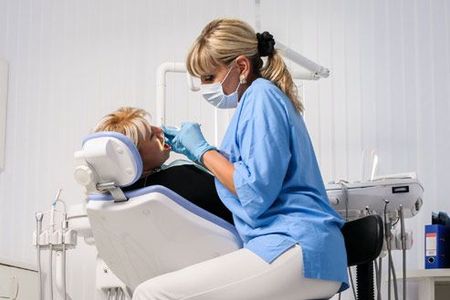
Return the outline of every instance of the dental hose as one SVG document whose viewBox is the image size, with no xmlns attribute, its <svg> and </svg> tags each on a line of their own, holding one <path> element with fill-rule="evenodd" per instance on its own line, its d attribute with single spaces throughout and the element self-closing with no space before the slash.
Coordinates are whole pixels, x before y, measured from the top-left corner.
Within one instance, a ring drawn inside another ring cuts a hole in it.
<svg viewBox="0 0 450 300">
<path fill-rule="evenodd" d="M 403 296 L 403 300 L 407 299 L 406 298 L 406 240 L 405 231 L 404 216 L 403 207 L 404 206 L 400 205 L 399 213 L 400 221 L 401 238 L 402 256 L 402 262 L 403 274 L 402 282 Z"/>
<path fill-rule="evenodd" d="M 390 264 L 390 270 L 392 273 L 392 277 L 394 289 L 394 294 L 395 300 L 398 300 L 398 294 L 397 281 L 395 269 L 392 257 L 391 250 L 390 248 L 388 251 L 388 253 Z M 389 273 L 389 270 L 388 271 Z"/>
<path fill-rule="evenodd" d="M 53 245 L 50 244 L 49 249 L 49 272 L 50 290 L 50 300 L 53 300 L 53 264 L 53 254 L 52 256 L 53 250 Z"/>
<path fill-rule="evenodd" d="M 392 223 L 389 221 L 388 223 L 387 212 L 387 205 L 389 204 L 389 200 L 385 200 L 384 214 L 385 232 L 386 243 L 388 255 L 388 299 L 390 300 L 391 298 L 391 275 L 392 273 L 392 278 L 394 289 L 394 294 L 395 300 L 399 300 L 398 299 L 397 278 L 396 277 L 395 268 L 393 262 L 392 256 L 391 241 L 391 235 Z"/>
<path fill-rule="evenodd" d="M 42 279 L 41 264 L 41 255 L 40 250 L 41 252 L 40 239 L 40 235 L 42 230 L 42 226 L 43 214 L 41 213 L 36 213 L 36 236 L 37 256 L 37 267 L 39 279 L 39 300 L 44 300 L 43 295 L 43 289 L 42 285 L 43 283 Z"/>
<path fill-rule="evenodd" d="M 61 196 L 62 189 L 58 189 L 55 199 L 52 205 L 53 210 L 58 202 L 62 204 L 64 209 L 63 216 L 62 231 L 61 231 L 63 236 L 62 245 L 61 257 L 62 273 L 61 275 L 62 279 L 62 291 L 64 300 L 67 300 L 67 295 L 66 274 L 66 244 L 64 240 L 64 234 L 66 231 L 68 224 L 67 212 L 66 203 L 60 199 L 60 194 Z"/>
<path fill-rule="evenodd" d="M 377 283 L 377 300 L 381 300 L 381 286 L 382 268 L 382 257 L 380 257 L 378 261 L 378 266 Z"/>
<path fill-rule="evenodd" d="M 63 294 L 64 300 L 67 300 L 66 282 L 66 246 L 63 242 L 62 249 L 62 270 L 63 268 L 62 274 L 63 292 Z"/>
<path fill-rule="evenodd" d="M 53 300 L 53 245 L 54 244 L 50 243 L 49 248 L 49 271 L 50 291 L 50 300 Z M 50 216 L 50 222 L 51 233 L 53 236 L 55 225 L 55 207 L 57 202 L 59 201 L 63 201 L 59 200 L 61 193 L 62 189 L 59 189 L 56 194 L 55 199 L 51 207 Z"/>
<path fill-rule="evenodd" d="M 386 246 L 389 254 L 390 250 L 390 223 L 388 227 L 387 216 L 387 207 L 389 203 L 389 201 L 385 199 L 384 214 L 385 236 Z M 388 257 L 388 300 L 392 299 L 391 298 L 391 271 L 390 273 L 391 267 L 391 261 Z"/>
<path fill-rule="evenodd" d="M 381 284 L 380 280 L 381 272 L 381 263 L 380 258 L 377 262 L 377 259 L 374 260 L 375 272 L 375 285 L 377 293 L 377 295 L 376 299 L 380 300 L 380 296 Z"/>
<path fill-rule="evenodd" d="M 65 234 L 68 225 L 67 220 L 67 213 L 65 203 L 60 200 L 64 205 L 64 209 L 62 230 L 63 239 L 62 242 L 62 274 L 63 294 L 64 300 L 67 300 L 66 279 L 66 248 L 65 237 L 64 232 Z"/>
</svg>

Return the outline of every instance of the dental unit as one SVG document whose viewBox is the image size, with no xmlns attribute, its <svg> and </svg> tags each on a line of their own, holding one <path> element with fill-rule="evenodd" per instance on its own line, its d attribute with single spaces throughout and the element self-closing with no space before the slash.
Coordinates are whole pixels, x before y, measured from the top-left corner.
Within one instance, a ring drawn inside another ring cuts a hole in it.
<svg viewBox="0 0 450 300">
<path fill-rule="evenodd" d="M 56 253 L 56 290 L 63 299 L 70 299 L 65 286 L 65 252 L 76 247 L 78 238 L 84 238 L 87 244 L 94 245 L 98 251 L 96 288 L 102 292 L 101 299 L 131 299 L 132 292 L 142 282 L 159 275 L 186 267 L 242 248 L 242 242 L 233 225 L 194 205 L 165 187 L 153 186 L 127 192 L 121 190 L 138 180 L 142 172 L 142 161 L 134 144 L 123 135 L 111 131 L 89 135 L 84 139 L 81 149 L 75 153 L 76 165 L 74 175 L 77 182 L 86 189 L 86 202 L 57 211 L 56 204 L 63 204 L 59 191 L 50 211 L 36 214 L 36 230 L 34 238 L 39 264 L 42 251 L 48 250 L 50 258 L 49 281 L 53 288 L 52 254 Z M 397 249 L 404 251 L 411 246 L 411 234 L 405 232 L 403 219 L 417 214 L 421 207 L 423 188 L 416 178 L 410 175 L 366 180 L 353 183 L 341 181 L 327 186 L 328 197 L 336 210 L 347 220 L 352 220 L 373 214 L 381 215 L 385 220 L 386 249 L 389 257 L 389 273 L 395 277 L 390 250 Z M 159 124 L 165 124 L 166 118 L 166 73 L 187 73 L 184 63 L 167 62 L 159 66 L 157 73 L 157 104 L 156 119 Z M 329 70 L 305 58 L 293 50 L 277 42 L 287 58 L 311 71 L 310 73 L 293 72 L 297 79 L 315 80 L 329 76 Z M 379 292 L 381 284 L 381 259 L 378 264 L 376 281 Z M 396 222 L 402 224 L 400 235 L 390 232 Z M 194 92 L 198 90 L 189 74 L 187 80 L 189 89 Z M 396 244 L 396 236 L 400 237 L 401 245 Z M 41 300 L 44 288 L 41 277 Z"/>
<path fill-rule="evenodd" d="M 62 189 L 59 189 L 49 211 L 43 212 L 38 212 L 35 214 L 36 222 L 36 230 L 33 234 L 33 244 L 37 250 L 37 263 L 39 279 L 39 299 L 54 299 L 54 287 L 56 287 L 57 293 L 62 299 L 71 299 L 67 293 L 66 284 L 66 251 L 75 248 L 77 241 L 77 234 L 75 230 L 68 228 L 68 222 L 66 206 L 65 202 L 60 197 Z M 49 296 L 44 298 L 45 288 L 45 284 L 41 264 L 42 256 L 41 258 L 42 250 L 48 251 L 48 276 Z M 56 210 L 57 203 L 62 204 L 63 210 Z M 53 275 L 53 262 L 55 262 L 55 275 Z M 44 228 L 43 224 L 47 225 Z"/>
<path fill-rule="evenodd" d="M 370 175 L 368 179 L 350 183 L 342 180 L 328 184 L 326 187 L 328 197 L 330 202 L 346 221 L 357 219 L 365 216 L 374 214 L 382 216 L 384 221 L 384 238 L 383 251 L 375 265 L 377 293 L 377 299 L 381 299 L 381 282 L 382 262 L 383 256 L 387 255 L 388 263 L 388 299 L 391 299 L 391 278 L 394 288 L 394 297 L 398 300 L 398 291 L 396 274 L 392 258 L 392 250 L 402 250 L 402 275 L 403 299 L 407 299 L 406 294 L 406 250 L 411 248 L 413 243 L 412 238 L 412 232 L 405 230 L 404 219 L 413 217 L 418 213 L 422 206 L 423 202 L 422 197 L 424 190 L 415 173 L 393 174 L 380 177 L 375 177 L 378 161 L 378 156 L 372 151 L 372 163 Z M 400 229 L 395 228 L 398 223 Z M 368 154 L 363 151 L 363 155 Z"/>
</svg>

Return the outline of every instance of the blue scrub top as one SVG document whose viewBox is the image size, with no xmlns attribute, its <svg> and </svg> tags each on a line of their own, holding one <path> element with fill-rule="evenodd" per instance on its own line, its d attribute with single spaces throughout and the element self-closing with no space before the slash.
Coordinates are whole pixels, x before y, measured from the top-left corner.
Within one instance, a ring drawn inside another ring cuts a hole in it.
<svg viewBox="0 0 450 300">
<path fill-rule="evenodd" d="M 233 194 L 216 179 L 216 188 L 221 199 L 233 214 L 235 225 L 244 243 L 244 247 L 250 250 L 269 263 L 297 243 L 301 245 L 303 253 L 304 277 L 309 278 L 343 282 L 342 289 L 348 288 L 347 261 L 344 241 L 340 230 L 344 222 L 329 203 L 311 141 L 302 117 L 297 111 L 288 97 L 270 81 L 260 78 L 252 83 L 242 96 L 224 137 L 220 150 L 235 167 L 233 178 L 237 196 Z"/>
</svg>

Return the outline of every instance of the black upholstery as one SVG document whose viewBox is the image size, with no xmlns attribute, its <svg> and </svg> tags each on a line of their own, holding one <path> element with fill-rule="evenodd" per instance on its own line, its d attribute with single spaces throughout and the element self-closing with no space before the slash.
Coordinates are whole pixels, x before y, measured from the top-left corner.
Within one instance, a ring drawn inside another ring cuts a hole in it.
<svg viewBox="0 0 450 300">
<path fill-rule="evenodd" d="M 347 222 L 342 229 L 346 246 L 348 265 L 349 266 L 359 265 L 370 262 L 377 258 L 381 251 L 383 243 L 383 222 L 380 216 L 376 215 L 371 215 L 359 219 Z"/>
<path fill-rule="evenodd" d="M 342 229 L 345 241 L 347 253 L 348 266 L 352 266 L 356 265 L 356 282 L 357 300 L 375 300 L 374 277 L 373 262 L 379 255 L 382 249 L 384 233 L 383 232 L 383 222 L 380 216 L 376 215 L 371 215 L 363 218 L 352 221 L 346 223 Z"/>
<path fill-rule="evenodd" d="M 373 262 L 379 255 L 382 249 L 384 236 L 383 227 L 383 222 L 381 217 L 377 215 L 371 215 L 359 219 L 347 222 L 342 228 L 342 232 L 344 237 L 347 255 L 347 261 L 348 267 L 357 265 L 357 276 L 356 280 L 357 300 L 370 300 L 374 299 L 373 275 Z M 327 300 L 325 299 L 315 299 L 318 300 Z"/>
<path fill-rule="evenodd" d="M 234 225 L 233 218 L 231 212 L 223 203 L 218 196 L 215 186 L 214 176 L 206 172 L 191 164 L 184 164 L 163 169 L 158 172 L 153 173 L 143 177 L 130 186 L 123 188 L 124 191 L 130 191 L 149 186 L 160 185 L 169 189 L 198 206 Z"/>
</svg>

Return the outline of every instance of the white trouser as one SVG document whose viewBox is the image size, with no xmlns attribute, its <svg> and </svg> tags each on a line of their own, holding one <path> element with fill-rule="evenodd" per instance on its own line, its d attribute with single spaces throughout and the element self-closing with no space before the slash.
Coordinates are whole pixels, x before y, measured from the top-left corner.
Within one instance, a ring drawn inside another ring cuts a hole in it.
<svg viewBox="0 0 450 300">
<path fill-rule="evenodd" d="M 337 292 L 340 286 L 340 282 L 304 278 L 303 274 L 302 253 L 300 246 L 296 245 L 281 255 L 273 262 L 269 264 L 247 249 L 243 249 L 203 262 L 196 264 L 180 270 L 159 276 L 144 282 L 137 287 L 133 295 L 133 300 L 173 300 L 177 299 L 214 300 L 291 300 L 329 298 Z"/>
</svg>

